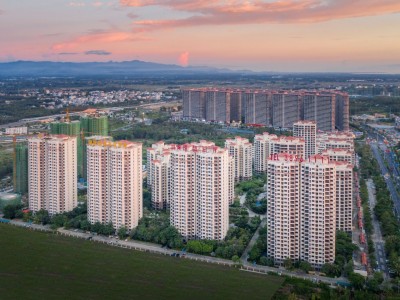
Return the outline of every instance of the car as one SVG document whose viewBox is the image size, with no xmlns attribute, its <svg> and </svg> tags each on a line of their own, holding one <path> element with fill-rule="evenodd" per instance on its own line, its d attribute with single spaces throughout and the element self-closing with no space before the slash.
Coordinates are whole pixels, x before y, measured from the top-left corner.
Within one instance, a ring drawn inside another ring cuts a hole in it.
<svg viewBox="0 0 400 300">
<path fill-rule="evenodd" d="M 180 254 L 178 253 L 177 252 L 176 257 L 180 257 Z"/>
<path fill-rule="evenodd" d="M 171 256 L 175 257 L 176 255 L 176 253 L 172 253 Z"/>
</svg>

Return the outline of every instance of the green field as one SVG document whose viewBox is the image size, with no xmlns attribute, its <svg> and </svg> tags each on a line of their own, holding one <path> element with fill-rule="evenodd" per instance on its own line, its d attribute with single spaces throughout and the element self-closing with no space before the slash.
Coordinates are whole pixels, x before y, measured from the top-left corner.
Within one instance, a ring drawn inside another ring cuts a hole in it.
<svg viewBox="0 0 400 300">
<path fill-rule="evenodd" d="M 83 240 L 58 236 L 48 233 L 37 232 L 8 225 L 0 224 L 0 299 L 270 299 L 282 284 L 283 278 L 254 274 L 212 264 L 200 263 L 186 259 L 152 254 L 117 248 Z"/>
</svg>

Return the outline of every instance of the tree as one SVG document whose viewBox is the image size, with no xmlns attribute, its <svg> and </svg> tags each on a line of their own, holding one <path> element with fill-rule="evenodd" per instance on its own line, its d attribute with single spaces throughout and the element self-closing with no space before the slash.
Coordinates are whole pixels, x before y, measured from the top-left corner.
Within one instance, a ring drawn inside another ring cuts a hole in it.
<svg viewBox="0 0 400 300">
<path fill-rule="evenodd" d="M 273 266 L 274 264 L 273 260 L 270 258 L 265 257 L 267 256 L 261 256 L 260 261 L 259 259 L 259 263 L 260 265 L 269 266 Z"/>
<path fill-rule="evenodd" d="M 305 272 L 307 273 L 312 270 L 312 268 L 311 264 L 305 261 L 301 261 L 299 265 L 299 268 Z"/>
<path fill-rule="evenodd" d="M 232 256 L 232 261 L 236 263 L 239 263 L 240 261 L 240 257 L 236 255 Z"/>
<path fill-rule="evenodd" d="M 42 209 L 38 211 L 34 214 L 34 223 L 36 224 L 40 224 L 45 225 L 49 223 L 50 221 L 50 217 L 48 211 Z"/>
<path fill-rule="evenodd" d="M 123 226 L 119 228 L 117 232 L 118 236 L 120 239 L 124 239 L 127 235 L 128 230 L 127 229 L 125 226 Z"/>
<path fill-rule="evenodd" d="M 18 204 L 8 204 L 3 208 L 3 212 L 4 218 L 10 219 L 14 219 L 16 217 L 17 211 L 21 209 L 22 207 L 22 205 Z"/>
<path fill-rule="evenodd" d="M 106 235 L 111 235 L 115 233 L 115 230 L 113 226 L 112 222 L 107 223 L 109 224 L 104 225 L 103 230 L 103 234 Z"/>
<path fill-rule="evenodd" d="M 256 246 L 258 245 L 254 245 L 254 246 L 251 250 L 249 254 L 249 260 L 252 261 L 257 261 L 261 255 L 261 250 Z"/>
<path fill-rule="evenodd" d="M 286 258 L 283 263 L 284 267 L 289 270 L 292 269 L 293 265 L 293 263 L 291 259 L 290 258 Z"/>
<path fill-rule="evenodd" d="M 355 289 L 362 289 L 364 287 L 365 279 L 362 275 L 358 274 L 353 272 L 353 273 L 350 274 L 348 278 L 349 280 L 349 281 Z"/>
<path fill-rule="evenodd" d="M 334 264 L 331 264 L 327 263 L 322 266 L 321 271 L 327 275 L 327 276 L 334 277 L 340 276 L 341 272 L 340 267 L 338 265 Z"/>
</svg>

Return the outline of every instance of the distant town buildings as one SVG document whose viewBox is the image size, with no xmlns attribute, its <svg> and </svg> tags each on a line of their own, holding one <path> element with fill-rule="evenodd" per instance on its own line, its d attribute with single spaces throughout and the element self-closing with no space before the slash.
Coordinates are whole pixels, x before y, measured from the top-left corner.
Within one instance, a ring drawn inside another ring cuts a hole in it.
<svg viewBox="0 0 400 300">
<path fill-rule="evenodd" d="M 8 135 L 24 135 L 28 134 L 28 128 L 26 127 L 12 127 L 10 128 L 6 128 L 5 130 L 5 134 Z"/>
<path fill-rule="evenodd" d="M 36 212 L 42 209 L 46 210 L 52 215 L 73 210 L 77 205 L 77 152 L 76 148 L 77 138 L 64 135 L 58 135 L 40 136 L 41 135 L 28 138 L 28 178 L 29 200 L 29 210 Z"/>
<path fill-rule="evenodd" d="M 124 141 L 111 142 L 105 139 L 103 140 L 89 140 L 87 147 L 88 191 L 88 221 L 93 224 L 97 222 L 103 223 L 107 223 L 111 222 L 116 229 L 123 227 L 130 229 L 135 228 L 143 214 L 142 202 L 142 144 Z"/>
<path fill-rule="evenodd" d="M 247 124 L 255 124 L 280 128 L 292 128 L 293 124 L 301 120 L 306 120 L 315 121 L 317 126 L 317 130 L 328 131 L 332 131 L 336 130 L 345 131 L 349 130 L 349 99 L 348 94 L 337 91 L 286 91 L 252 90 L 218 89 L 202 88 L 182 89 L 183 105 L 183 118 L 190 119 L 194 119 L 228 123 L 242 121 Z"/>
</svg>

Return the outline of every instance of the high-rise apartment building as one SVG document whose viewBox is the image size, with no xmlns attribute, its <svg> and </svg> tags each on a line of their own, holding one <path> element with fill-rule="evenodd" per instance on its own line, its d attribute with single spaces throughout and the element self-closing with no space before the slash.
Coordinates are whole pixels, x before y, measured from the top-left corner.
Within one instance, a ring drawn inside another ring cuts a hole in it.
<svg viewBox="0 0 400 300">
<path fill-rule="evenodd" d="M 323 150 L 320 155 L 328 156 L 331 161 L 343 161 L 348 163 L 354 165 L 355 161 L 355 153 L 352 151 L 346 149 L 340 148 L 328 148 L 330 149 Z"/>
<path fill-rule="evenodd" d="M 271 101 L 271 97 L 269 92 L 265 91 L 260 91 L 244 91 L 242 94 L 242 101 L 244 101 L 244 105 L 245 109 L 244 114 L 245 123 L 247 124 L 270 125 L 271 121 L 270 114 L 270 105 L 268 105 Z"/>
<path fill-rule="evenodd" d="M 236 137 L 233 139 L 227 139 L 225 143 L 225 148 L 228 149 L 229 154 L 233 157 L 234 178 L 235 182 L 239 182 L 244 180 L 248 180 L 252 178 L 252 170 L 253 150 L 253 146 L 248 139 L 240 137 Z"/>
<path fill-rule="evenodd" d="M 300 165 L 299 160 L 295 160 L 289 161 L 289 154 L 280 153 L 269 158 L 267 164 L 267 172 L 268 176 L 267 187 L 267 196 L 268 202 L 267 219 L 268 221 L 267 226 L 268 256 L 274 259 L 275 264 L 279 265 L 283 263 L 285 259 L 289 258 L 293 260 L 298 260 L 300 253 L 300 180 Z"/>
<path fill-rule="evenodd" d="M 349 106 L 350 108 L 349 101 L 349 94 L 345 93 L 336 92 L 336 126 L 337 130 L 344 131 L 349 131 Z"/>
<path fill-rule="evenodd" d="M 169 175 L 170 169 L 170 155 L 169 151 L 164 151 L 162 155 L 158 156 L 158 158 L 152 160 L 151 165 L 152 172 L 151 173 L 152 178 L 151 197 L 151 203 L 153 208 L 157 210 L 161 210 L 169 208 L 170 200 L 170 190 L 169 185 L 171 180 Z"/>
<path fill-rule="evenodd" d="M 276 128 L 292 128 L 294 123 L 301 119 L 301 108 L 302 96 L 300 93 L 286 92 L 272 92 L 272 101 L 270 110 L 272 111 L 272 120 L 271 124 Z"/>
<path fill-rule="evenodd" d="M 29 207 L 31 211 L 36 212 L 42 209 L 46 210 L 52 215 L 73 210 L 77 205 L 77 138 L 65 135 L 51 135 L 47 136 L 36 136 L 28 139 L 28 175 Z"/>
<path fill-rule="evenodd" d="M 319 155 L 315 155 L 301 163 L 301 172 L 299 175 L 301 183 L 300 202 L 300 259 L 308 262 L 314 267 L 319 268 L 326 263 L 333 263 L 335 259 L 336 219 L 336 165 L 330 162 L 328 157 Z"/>
<path fill-rule="evenodd" d="M 80 133 L 81 135 L 81 124 L 79 120 L 71 121 L 68 116 L 66 119 L 59 121 L 50 123 L 50 134 L 57 135 L 61 135 L 59 134 L 66 135 L 76 137 L 77 151 L 77 167 L 78 177 L 82 177 L 84 172 L 83 167 L 83 160 L 82 143 Z"/>
<path fill-rule="evenodd" d="M 318 153 L 323 153 L 321 152 L 327 149 L 345 149 L 354 153 L 355 148 L 354 147 L 354 139 L 355 137 L 353 133 L 349 132 L 332 132 L 328 133 L 323 133 L 317 134 L 317 147 Z"/>
<path fill-rule="evenodd" d="M 303 96 L 303 120 L 314 120 L 317 124 L 317 129 L 323 131 L 334 131 L 336 123 L 336 109 L 335 94 L 329 93 L 305 93 Z"/>
<path fill-rule="evenodd" d="M 317 130 L 328 131 L 340 130 L 345 131 L 349 130 L 349 98 L 348 94 L 334 90 L 322 91 L 289 91 L 243 90 L 196 88 L 198 89 L 188 89 L 182 90 L 183 104 L 183 117 L 187 119 L 193 119 L 214 121 L 221 122 L 243 121 L 247 124 L 255 124 L 267 126 L 272 126 L 276 128 L 292 128 L 293 124 L 300 120 L 308 120 L 315 121 L 317 125 Z"/>
<path fill-rule="evenodd" d="M 352 223 L 353 201 L 353 165 L 347 162 L 343 161 L 335 161 L 336 169 L 336 229 L 347 232 L 352 232 Z"/>
<path fill-rule="evenodd" d="M 293 155 L 285 153 L 271 154 L 267 164 L 268 181 L 267 186 L 268 210 L 268 254 L 278 266 L 283 263 L 285 259 L 300 260 L 308 261 L 312 266 L 319 268 L 326 263 L 332 263 L 335 258 L 335 237 L 337 217 L 340 220 L 346 215 L 341 209 L 339 218 L 337 216 L 337 201 L 344 201 L 343 207 L 349 203 L 347 197 L 349 190 L 337 192 L 337 185 L 342 185 L 346 173 L 341 174 L 342 170 L 346 169 L 343 162 L 331 162 L 327 156 L 315 155 L 305 160 L 297 159 Z M 339 177 L 337 177 L 337 169 L 339 169 Z"/>
<path fill-rule="evenodd" d="M 230 115 L 231 121 L 237 122 L 237 123 L 242 121 L 243 111 L 242 91 L 238 90 L 232 90 L 228 93 L 230 93 Z"/>
<path fill-rule="evenodd" d="M 208 121 L 214 121 L 230 123 L 231 120 L 230 109 L 231 106 L 230 101 L 231 100 L 230 95 L 231 95 L 229 91 L 215 90 L 207 90 L 205 93 L 205 112 L 206 110 L 205 119 Z"/>
<path fill-rule="evenodd" d="M 171 225 L 175 226 L 183 236 L 190 239 L 195 238 L 204 239 L 221 240 L 225 237 L 228 230 L 229 222 L 229 199 L 233 189 L 232 158 L 226 149 L 216 147 L 212 142 L 201 141 L 198 143 L 194 143 L 182 145 L 171 145 L 170 154 L 170 179 L 169 183 L 170 219 Z"/>
<path fill-rule="evenodd" d="M 316 122 L 314 121 L 298 121 L 293 124 L 293 135 L 296 137 L 300 137 L 304 139 L 305 141 L 305 158 L 307 158 L 311 156 L 316 154 L 317 149 L 316 148 L 316 136 L 317 132 L 316 127 Z"/>
<path fill-rule="evenodd" d="M 88 219 L 92 224 L 96 222 L 105 223 L 112 222 L 114 228 L 118 229 L 124 226 L 128 229 L 135 228 L 143 214 L 142 201 L 142 144 L 126 141 L 111 142 L 106 140 L 97 141 L 92 139 L 87 146 L 88 203 Z"/>
<path fill-rule="evenodd" d="M 302 137 L 278 136 L 264 132 L 263 134 L 255 135 L 254 142 L 254 169 L 255 173 L 260 174 L 267 172 L 267 161 L 271 154 L 288 153 L 299 159 L 305 157 L 305 141 Z"/>
<path fill-rule="evenodd" d="M 108 136 L 109 132 L 109 125 L 108 116 L 103 114 L 97 113 L 97 112 L 93 114 L 85 114 L 81 117 L 80 121 L 81 125 L 81 129 L 85 137 L 92 136 Z"/>
<path fill-rule="evenodd" d="M 301 137 L 284 136 L 280 136 L 270 141 L 270 154 L 285 153 L 291 154 L 295 156 L 297 156 L 297 158 L 303 158 L 304 160 L 305 154 L 305 140 Z"/>
<path fill-rule="evenodd" d="M 255 135 L 254 142 L 254 170 L 256 174 L 260 174 L 268 172 L 267 171 L 267 161 L 271 153 L 270 146 L 270 141 L 278 138 L 277 136 L 273 134 L 269 134 L 268 132 L 265 132 L 262 134 Z"/>
<path fill-rule="evenodd" d="M 198 119 L 202 120 L 206 118 L 205 112 L 206 114 L 205 97 L 205 89 L 188 89 L 183 91 L 183 117 L 190 119 Z"/>
</svg>

